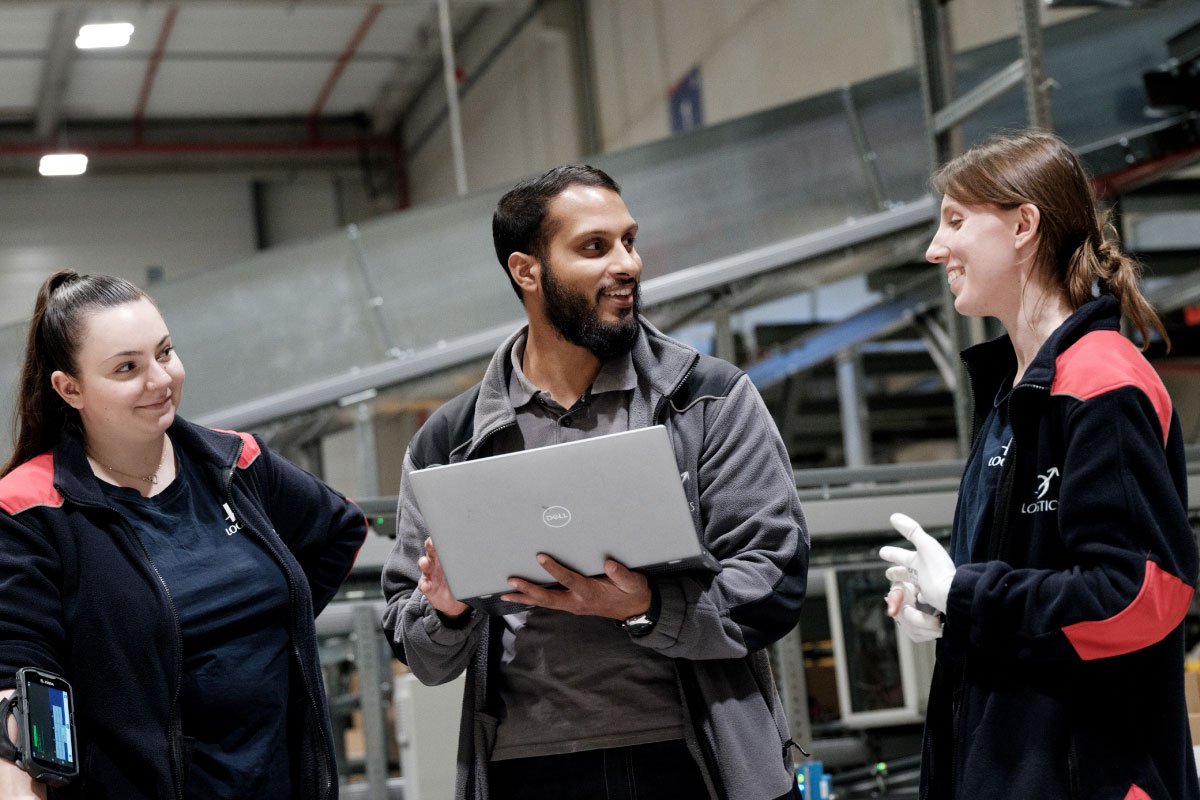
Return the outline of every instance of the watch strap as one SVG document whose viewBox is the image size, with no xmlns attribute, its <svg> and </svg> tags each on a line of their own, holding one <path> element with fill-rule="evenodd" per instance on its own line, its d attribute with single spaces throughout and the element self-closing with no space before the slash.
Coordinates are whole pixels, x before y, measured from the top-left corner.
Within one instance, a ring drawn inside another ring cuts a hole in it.
<svg viewBox="0 0 1200 800">
<path fill-rule="evenodd" d="M 647 611 L 626 619 L 619 624 L 633 636 L 644 636 L 651 632 L 657 623 L 661 612 L 661 597 L 655 585 L 650 583 L 651 596 L 650 605 Z"/>
</svg>

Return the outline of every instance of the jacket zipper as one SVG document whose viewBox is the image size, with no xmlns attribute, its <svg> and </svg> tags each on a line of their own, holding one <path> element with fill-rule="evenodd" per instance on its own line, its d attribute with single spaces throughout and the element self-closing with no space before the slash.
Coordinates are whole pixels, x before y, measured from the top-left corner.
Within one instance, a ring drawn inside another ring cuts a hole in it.
<svg viewBox="0 0 1200 800">
<path fill-rule="evenodd" d="M 1001 478 L 1000 494 L 997 498 L 992 526 L 992 534 L 989 538 L 988 554 L 990 559 L 994 560 L 1003 558 L 1008 540 L 1010 505 L 1013 489 L 1013 477 L 1016 473 L 1017 439 L 1014 426 L 1014 433 Z M 1033 390 L 1048 391 L 1048 387 L 1037 384 L 1020 384 L 1012 390 Z M 1010 427 L 1013 420 L 1013 394 L 1007 400 Z"/>
<path fill-rule="evenodd" d="M 964 704 L 966 682 L 966 665 L 964 662 L 959 669 L 958 690 L 952 694 L 952 724 L 950 745 L 951 749 L 950 798 L 956 797 L 956 792 L 959 764 L 959 736 L 961 728 L 961 717 Z"/>
<path fill-rule="evenodd" d="M 666 405 L 669 400 L 692 375 L 699 361 L 699 357 L 697 354 L 688 369 L 681 378 L 668 393 L 665 393 L 660 399 L 655 409 L 652 419 L 654 424 L 661 424 Z"/>
<path fill-rule="evenodd" d="M 1008 540 L 1008 529 L 1009 505 L 1012 494 L 1017 454 L 1017 440 L 1015 430 L 1005 461 L 1001 478 L 1000 493 L 997 497 L 991 532 L 988 543 L 988 560 L 994 560 L 1002 557 Z M 950 778 L 950 796 L 955 797 L 958 773 L 959 735 L 966 682 L 966 663 L 959 666 L 958 690 L 952 695 L 951 739 L 950 743 L 952 759 Z M 978 440 L 978 414 L 972 412 L 972 439 L 971 458 L 980 444 Z M 1046 392 L 1049 387 L 1030 383 L 1014 386 L 1012 392 L 1037 389 Z M 1005 401 L 1011 426 L 1012 422 L 1013 393 Z M 966 370 L 967 380 L 971 383 L 970 371 Z M 970 393 L 974 400 L 973 384 Z"/>
<path fill-rule="evenodd" d="M 1002 471 L 998 494 L 996 498 L 991 530 L 988 540 L 988 560 L 1000 560 L 1008 539 L 1009 504 L 1013 493 L 1013 476 L 1015 472 L 1015 462 L 1019 452 L 1015 434 L 1011 440 Z"/>
<path fill-rule="evenodd" d="M 690 713 L 693 720 L 693 730 L 698 746 L 703 750 L 705 757 L 705 772 L 708 773 L 718 797 L 725 800 L 726 796 L 725 788 L 718 768 L 719 764 L 711 742 L 704 733 L 699 718 L 695 713 Z M 653 424 L 662 424 L 667 404 L 671 398 L 686 382 L 694 372 L 699 362 L 699 356 L 696 356 L 687 370 L 671 389 L 660 398 L 652 417 Z M 684 680 L 678 666 L 677 671 L 687 697 L 698 696 L 698 688 L 694 684 L 694 675 L 690 676 L 691 680 Z"/>
<path fill-rule="evenodd" d="M 183 765 L 178 742 L 182 736 L 182 726 L 178 716 L 178 702 L 182 678 L 182 639 L 181 626 L 169 587 L 154 563 L 141 539 L 126 524 L 122 515 L 110 505 L 104 505 L 123 523 L 126 535 L 134 541 L 162 588 L 171 617 L 174 629 L 175 661 L 176 670 L 172 695 L 168 711 L 168 752 L 173 774 L 173 793 L 177 800 L 183 800 Z"/>
<path fill-rule="evenodd" d="M 325 726 L 321 724 L 321 715 L 304 668 L 304 663 L 294 636 L 290 634 L 291 653 L 295 659 L 303 686 L 323 748 L 319 761 L 321 777 L 323 781 L 322 796 L 328 796 L 332 781 L 328 769 L 328 764 L 332 747 L 326 736 Z M 232 493 L 232 484 L 237 462 L 240 458 L 244 447 L 244 442 L 239 441 L 233 467 L 229 468 L 225 481 L 224 492 L 226 501 L 241 523 L 243 530 L 253 534 L 280 566 L 287 580 L 289 597 L 289 631 L 294 634 L 295 594 L 294 580 L 289 568 L 274 552 L 273 548 L 263 535 L 249 526 L 244 516 L 236 513 Z"/>
<path fill-rule="evenodd" d="M 485 443 L 502 431 L 514 427 L 519 423 L 514 419 L 498 426 L 488 431 L 484 434 L 476 439 L 464 455 L 463 460 L 465 461 L 473 459 L 478 451 L 482 448 Z"/>
<path fill-rule="evenodd" d="M 676 667 L 677 674 L 684 697 L 683 701 L 687 706 L 687 714 L 692 720 L 692 725 L 698 746 L 702 751 L 704 762 L 701 770 L 710 778 L 718 800 L 729 800 L 719 770 L 720 762 L 709 739 L 704 735 L 700 725 L 700 716 L 695 712 L 703 705 L 693 668 L 689 665 L 683 668 Z"/>
</svg>

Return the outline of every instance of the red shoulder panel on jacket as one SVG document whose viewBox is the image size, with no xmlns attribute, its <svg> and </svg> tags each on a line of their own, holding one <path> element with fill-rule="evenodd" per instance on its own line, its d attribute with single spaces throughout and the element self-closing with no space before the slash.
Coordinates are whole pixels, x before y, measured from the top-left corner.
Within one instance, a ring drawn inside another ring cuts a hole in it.
<svg viewBox="0 0 1200 800">
<path fill-rule="evenodd" d="M 63 498 L 54 485 L 54 466 L 52 453 L 46 452 L 22 464 L 0 480 L 0 507 L 11 515 L 15 515 L 31 508 L 39 506 L 61 507 L 63 503 Z"/>
<path fill-rule="evenodd" d="M 1112 390 L 1126 386 L 1135 386 L 1143 392 L 1151 402 L 1159 419 L 1165 446 L 1172 414 L 1172 402 L 1158 374 L 1132 342 L 1116 331 L 1095 331 L 1082 337 L 1058 357 L 1054 382 L 1051 389 L 1052 394 L 1064 394 L 1087 400 Z"/>
<path fill-rule="evenodd" d="M 1080 622 L 1064 627 L 1063 631 L 1081 659 L 1090 660 L 1130 653 L 1157 643 L 1182 622 L 1190 605 L 1194 588 L 1147 559 L 1143 583 L 1135 599 L 1124 609 L 1108 619 Z"/>
<path fill-rule="evenodd" d="M 214 429 L 224 433 L 228 433 L 239 436 L 243 441 L 244 445 L 236 466 L 240 468 L 246 468 L 252 464 L 261 453 L 261 449 L 257 441 L 252 434 L 244 432 L 219 429 Z"/>
</svg>

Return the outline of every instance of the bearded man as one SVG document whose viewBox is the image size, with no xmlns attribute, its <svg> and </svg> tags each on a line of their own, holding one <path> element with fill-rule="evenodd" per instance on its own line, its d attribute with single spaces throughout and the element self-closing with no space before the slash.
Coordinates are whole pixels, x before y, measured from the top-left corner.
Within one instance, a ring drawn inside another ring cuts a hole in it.
<svg viewBox="0 0 1200 800">
<path fill-rule="evenodd" d="M 481 382 L 434 413 L 409 444 L 400 491 L 397 542 L 381 578 L 388 604 L 383 623 L 394 652 L 424 684 L 441 684 L 467 672 L 459 741 L 457 799 L 729 798 L 759 800 L 799 797 L 792 777 L 788 728 L 763 649 L 795 627 L 806 588 L 809 540 L 785 447 L 756 390 L 742 371 L 663 335 L 639 315 L 640 256 L 636 248 L 637 226 L 611 177 L 591 166 L 571 164 L 520 183 L 501 198 L 492 220 L 496 254 L 525 310 L 529 323 L 498 348 Z M 688 572 L 650 578 L 610 559 L 602 576 L 581 576 L 542 554 L 537 561 L 559 584 L 550 589 L 514 577 L 505 615 L 492 615 L 452 596 L 406 477 L 412 470 L 655 425 L 666 425 L 700 540 L 722 564 L 721 572 Z"/>
</svg>

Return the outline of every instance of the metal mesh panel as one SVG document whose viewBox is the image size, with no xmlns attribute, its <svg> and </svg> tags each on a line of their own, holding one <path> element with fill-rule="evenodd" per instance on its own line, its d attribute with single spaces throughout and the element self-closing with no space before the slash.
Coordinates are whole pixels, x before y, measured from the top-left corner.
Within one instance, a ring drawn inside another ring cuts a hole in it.
<svg viewBox="0 0 1200 800">
<path fill-rule="evenodd" d="M 364 225 L 358 229 L 357 242 L 367 274 L 383 300 L 380 309 L 393 342 L 402 355 L 523 317 L 520 302 L 512 291 L 494 254 L 491 238 L 491 216 L 500 191 L 417 209 Z"/>
<path fill-rule="evenodd" d="M 338 374 L 384 358 L 384 350 L 379 331 L 370 314 L 367 295 L 343 233 L 306 244 L 269 251 L 250 260 L 156 289 L 155 294 L 187 372 L 182 413 L 191 417 L 255 397 L 270 395 L 297 383 Z"/>
</svg>

